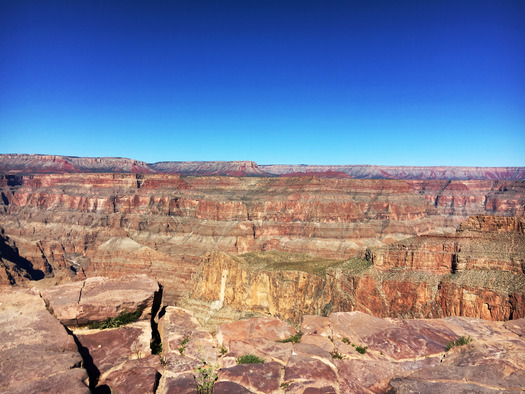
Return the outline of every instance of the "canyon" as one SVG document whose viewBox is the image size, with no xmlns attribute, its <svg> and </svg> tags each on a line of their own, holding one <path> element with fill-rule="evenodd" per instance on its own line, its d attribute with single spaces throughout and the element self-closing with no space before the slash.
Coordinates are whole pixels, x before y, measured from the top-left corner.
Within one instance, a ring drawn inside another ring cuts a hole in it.
<svg viewBox="0 0 525 394">
<path fill-rule="evenodd" d="M 72 294 L 82 294 L 86 282 L 98 277 L 117 279 L 142 274 L 160 284 L 163 305 L 176 316 L 181 325 L 187 324 L 216 352 L 229 324 L 243 318 L 271 316 L 305 332 L 305 316 L 322 319 L 315 324 L 335 325 L 339 313 L 353 314 L 366 322 L 369 315 L 381 327 L 383 319 L 401 319 L 393 325 L 410 325 L 410 319 L 428 319 L 444 325 L 445 319 L 461 316 L 484 321 L 521 321 L 525 316 L 525 168 L 338 166 L 265 166 L 250 162 L 169 162 L 149 163 L 123 158 L 79 158 L 71 156 L 0 154 L 0 289 L 38 288 L 42 298 L 65 285 Z M 409 379 L 393 373 L 375 386 L 359 386 L 365 392 L 403 392 L 402 388 L 428 384 L 429 377 Z M 307 388 L 299 378 L 285 379 L 287 360 L 269 368 L 279 384 L 294 382 L 295 392 L 306 392 Z M 170 381 L 159 381 L 154 371 L 161 370 L 158 359 L 148 358 L 148 384 L 169 391 Z M 354 383 L 337 378 L 325 382 L 336 392 L 353 392 Z M 172 371 L 164 375 L 188 381 L 192 366 L 181 375 Z M 284 392 L 284 388 L 257 390 L 245 382 L 246 392 Z M 440 353 L 445 342 L 460 335 L 461 329 L 446 335 L 440 341 Z M 330 358 L 330 370 L 351 367 Z M 261 356 L 263 344 L 251 345 L 251 350 Z M 183 360 L 176 356 L 164 361 L 178 366 Z M 184 335 L 178 333 L 169 348 L 175 348 Z M 63 325 L 74 324 L 61 318 L 57 309 L 52 311 Z M 359 364 L 359 368 L 379 362 L 375 358 Z M 310 364 L 314 361 L 291 358 L 293 362 Z M 76 320 L 82 311 L 68 310 Z M 160 336 L 164 337 L 162 324 L 157 321 Z M 72 348 L 68 340 L 60 339 L 66 348 Z M 224 381 L 225 392 L 234 383 Z M 97 319 L 112 313 L 104 310 Z M 354 354 L 340 345 L 346 354 Z"/>
<path fill-rule="evenodd" d="M 339 308 L 355 308 L 381 316 L 437 317 L 455 314 L 506 320 L 522 313 L 524 248 L 523 221 L 525 206 L 525 180 L 362 179 L 314 177 L 218 176 L 187 176 L 162 173 L 140 174 L 120 171 L 146 168 L 147 164 L 127 159 L 84 158 L 66 159 L 80 168 L 120 172 L 37 173 L 33 155 L 1 155 L 4 168 L 0 180 L 0 214 L 1 282 L 13 284 L 31 278 L 48 278 L 57 283 L 99 275 L 115 277 L 128 273 L 149 273 L 164 286 L 165 298 L 175 302 L 185 297 L 194 289 L 195 277 L 208 252 L 221 252 L 234 256 L 249 253 L 277 251 L 339 261 L 366 258 L 375 274 L 364 276 L 351 286 L 377 294 L 376 306 L 342 303 Z M 474 297 L 490 298 L 498 294 L 506 299 L 499 312 L 484 301 L 485 312 L 467 312 L 467 303 L 453 304 L 464 285 L 458 279 L 476 273 L 490 273 L 491 278 L 478 278 Z M 398 286 L 427 302 L 441 300 L 440 307 L 388 306 L 399 293 Z M 65 163 L 56 157 L 35 156 L 52 166 Z M 355 281 L 357 277 L 341 273 L 336 283 Z M 455 272 L 453 279 L 441 285 L 437 278 Z M 427 274 L 433 284 L 424 289 L 423 274 Z M 514 284 L 507 290 L 487 282 Z M 17 174 L 29 161 L 28 175 Z M 381 278 L 391 275 L 390 283 Z M 379 288 L 391 293 L 388 297 Z"/>
</svg>

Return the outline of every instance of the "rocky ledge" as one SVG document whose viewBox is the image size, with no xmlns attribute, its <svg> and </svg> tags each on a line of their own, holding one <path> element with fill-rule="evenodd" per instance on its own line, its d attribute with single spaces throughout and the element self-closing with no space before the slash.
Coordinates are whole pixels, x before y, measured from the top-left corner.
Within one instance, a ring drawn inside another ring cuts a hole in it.
<svg viewBox="0 0 525 394">
<path fill-rule="evenodd" d="M 93 297 L 90 309 L 72 308 L 80 316 L 63 320 L 67 328 L 60 324 L 61 307 L 71 304 L 71 285 L 61 285 L 45 291 L 46 304 L 36 289 L 0 288 L 0 333 L 3 339 L 0 350 L 0 385 L 3 391 L 14 393 L 60 392 L 69 393 L 95 392 L 156 393 L 362 393 L 385 392 L 399 393 L 418 392 L 522 392 L 525 388 L 525 319 L 501 322 L 462 317 L 414 320 L 379 318 L 360 312 L 338 312 L 325 317 L 308 315 L 302 317 L 300 324 L 292 325 L 275 317 L 268 316 L 224 323 L 210 334 L 190 312 L 175 306 L 161 307 L 158 289 L 153 281 L 143 275 L 120 282 L 104 278 L 82 282 L 82 286 L 103 297 Z M 101 320 L 101 309 L 95 306 L 97 302 L 109 311 L 123 311 L 117 317 Z M 136 302 L 132 308 L 129 293 L 145 294 L 150 291 L 147 302 Z M 77 327 L 78 321 L 92 321 L 91 325 Z M 134 320 L 128 324 L 123 317 L 132 314 Z"/>
</svg>

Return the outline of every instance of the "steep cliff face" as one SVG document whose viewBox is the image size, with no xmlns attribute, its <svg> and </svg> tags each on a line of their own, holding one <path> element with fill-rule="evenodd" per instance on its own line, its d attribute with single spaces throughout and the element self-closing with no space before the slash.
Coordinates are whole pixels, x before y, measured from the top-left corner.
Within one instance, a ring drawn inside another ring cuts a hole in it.
<svg viewBox="0 0 525 394">
<path fill-rule="evenodd" d="M 464 222 L 456 235 L 433 237 L 418 237 L 382 248 L 367 254 L 368 260 L 356 259 L 341 261 L 315 259 L 302 255 L 271 252 L 233 256 L 220 252 L 208 254 L 204 261 L 192 296 L 241 309 L 267 313 L 298 322 L 303 314 L 325 315 L 332 312 L 357 310 L 383 317 L 432 318 L 451 316 L 467 316 L 493 320 L 504 320 L 520 318 L 525 314 L 525 277 L 523 269 L 525 258 L 525 237 L 514 223 L 521 223 L 521 218 L 490 219 L 479 215 Z M 480 231 L 467 237 L 465 230 L 487 222 L 493 223 L 495 232 Z"/>
<path fill-rule="evenodd" d="M 233 254 L 270 250 L 307 253 L 320 258 L 343 259 L 364 255 L 365 249 L 384 246 L 419 235 L 432 234 L 443 235 L 455 232 L 457 226 L 469 215 L 522 216 L 525 205 L 525 181 L 426 181 L 299 178 L 225 177 L 184 177 L 162 174 L 80 174 L 12 175 L 0 176 L 0 225 L 34 269 L 58 277 L 60 272 L 65 272 L 64 278 L 77 275 L 82 277 L 95 275 L 118 276 L 124 273 L 149 272 L 165 284 L 168 297 L 179 297 L 191 289 L 191 277 L 206 251 L 217 250 Z"/>
</svg>

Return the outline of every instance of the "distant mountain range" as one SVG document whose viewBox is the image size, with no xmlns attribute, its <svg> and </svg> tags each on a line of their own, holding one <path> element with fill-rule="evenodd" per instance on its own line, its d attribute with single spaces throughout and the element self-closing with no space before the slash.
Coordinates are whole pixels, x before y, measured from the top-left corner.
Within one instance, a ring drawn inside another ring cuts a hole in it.
<svg viewBox="0 0 525 394">
<path fill-rule="evenodd" d="M 350 165 L 259 165 L 252 161 L 169 161 L 150 163 L 127 158 L 109 157 L 84 157 L 30 154 L 0 154 L 0 174 L 51 174 L 74 173 L 126 173 L 149 174 L 157 173 L 176 174 L 186 176 L 230 176 L 243 177 L 247 176 L 268 177 L 282 177 L 303 176 L 325 178 L 388 179 L 419 179 L 423 180 L 438 179 L 461 180 L 525 180 L 525 167 L 494 167 L 406 166 Z"/>
</svg>

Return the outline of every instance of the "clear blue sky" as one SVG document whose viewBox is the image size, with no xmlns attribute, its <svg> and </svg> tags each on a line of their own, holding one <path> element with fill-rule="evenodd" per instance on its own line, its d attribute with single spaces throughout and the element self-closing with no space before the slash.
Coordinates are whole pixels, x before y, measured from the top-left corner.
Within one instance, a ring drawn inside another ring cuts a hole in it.
<svg viewBox="0 0 525 394">
<path fill-rule="evenodd" d="M 468 1 L 310 1 L 306 0 L 172 1 L 50 1 L 0 0 L 0 153 L 44 153 L 83 156 L 123 156 L 151 162 L 167 160 L 253 160 L 259 163 L 515 166 L 525 166 L 525 0 Z"/>
</svg>

